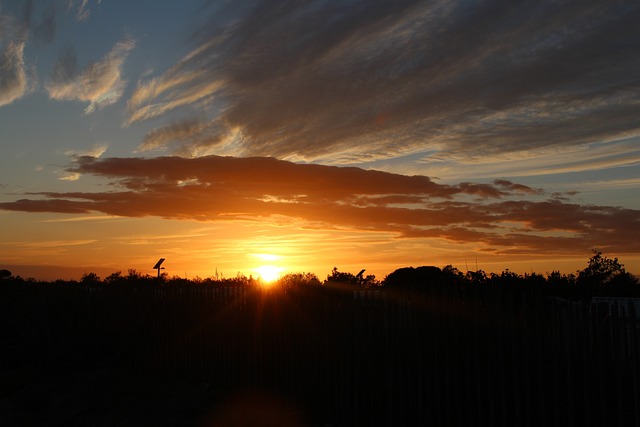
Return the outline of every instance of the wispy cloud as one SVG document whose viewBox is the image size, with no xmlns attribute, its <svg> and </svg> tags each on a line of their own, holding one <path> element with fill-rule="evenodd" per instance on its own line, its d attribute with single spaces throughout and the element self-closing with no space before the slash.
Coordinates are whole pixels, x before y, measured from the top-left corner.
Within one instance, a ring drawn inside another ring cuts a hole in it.
<svg viewBox="0 0 640 427">
<path fill-rule="evenodd" d="M 635 178 L 623 179 L 611 179 L 596 181 L 591 181 L 584 184 L 587 185 L 591 188 L 601 189 L 608 190 L 614 188 L 624 188 L 635 189 L 640 188 L 640 176 Z"/>
<path fill-rule="evenodd" d="M 203 120 L 184 120 L 186 121 L 177 122 L 155 129 L 147 134 L 135 152 L 145 152 L 158 150 L 162 151 L 169 150 L 180 156 L 189 157 L 195 157 L 210 154 L 212 149 L 219 148 L 225 144 L 224 136 L 216 125 Z M 236 140 L 231 132 L 225 135 L 232 140 Z"/>
<path fill-rule="evenodd" d="M 72 172 L 59 172 L 58 175 L 58 179 L 62 181 L 76 181 L 80 179 L 80 174 Z"/>
<path fill-rule="evenodd" d="M 9 104 L 25 95 L 28 90 L 28 86 L 23 54 L 25 45 L 24 43 L 18 43 L 10 42 L 0 54 L 0 106 Z"/>
<path fill-rule="evenodd" d="M 83 150 L 67 150 L 64 154 L 71 157 L 73 159 L 84 157 L 97 158 L 102 156 L 106 152 L 108 148 L 108 144 L 104 143 L 96 143 L 91 147 L 87 149 Z M 56 173 L 59 181 L 76 181 L 80 179 L 81 175 L 78 171 L 62 170 L 57 170 Z"/>
<path fill-rule="evenodd" d="M 28 4 L 20 10 L 15 10 L 11 12 L 6 12 L 0 7 L 0 107 L 11 103 L 27 94 L 30 89 L 24 57 L 24 50 L 29 34 L 29 28 L 31 16 L 31 9 Z"/>
<path fill-rule="evenodd" d="M 89 7 L 89 0 L 67 0 L 67 7 L 68 11 L 74 13 L 75 19 L 78 21 L 87 21 L 91 15 L 91 11 Z M 101 3 L 101 0 L 97 0 L 96 3 L 99 4 Z"/>
<path fill-rule="evenodd" d="M 409 176 L 352 168 L 296 164 L 270 158 L 237 158 L 211 156 L 189 159 L 176 157 L 144 158 L 78 158 L 68 172 L 95 175 L 108 179 L 117 187 L 117 191 L 96 193 L 34 193 L 35 198 L 0 203 L 0 210 L 89 214 L 93 212 L 125 217 L 156 216 L 166 218 L 203 221 L 231 221 L 275 218 L 308 227 L 383 232 L 404 238 L 427 238 L 459 243 L 473 243 L 488 251 L 500 253 L 567 253 L 594 247 L 620 252 L 640 252 L 640 211 L 615 207 L 584 205 L 558 200 L 540 190 L 505 180 L 498 180 L 491 184 L 462 183 L 454 185 L 437 184 L 424 176 Z"/>
<path fill-rule="evenodd" d="M 60 56 L 54 66 L 51 80 L 45 85 L 50 97 L 57 100 L 75 100 L 89 103 L 85 110 L 86 115 L 95 110 L 114 103 L 118 101 L 123 93 L 126 83 L 122 76 L 122 68 L 125 60 L 135 44 L 132 40 L 126 39 L 117 43 L 109 53 L 100 61 L 89 64 L 82 71 L 78 70 L 77 58 L 73 49 L 69 48 Z"/>
<path fill-rule="evenodd" d="M 97 221 L 110 221 L 115 219 L 119 219 L 122 217 L 107 215 L 102 215 L 90 216 L 82 215 L 84 216 L 79 216 L 67 218 L 60 218 L 43 220 L 42 223 L 55 223 L 74 222 Z"/>
<path fill-rule="evenodd" d="M 58 24 L 57 5 L 56 1 L 50 0 L 36 2 L 31 1 L 3 3 L 0 9 L 0 107 L 11 103 L 27 94 L 37 87 L 37 80 L 34 65 L 29 66 L 25 65 L 24 51 L 28 44 L 33 45 L 46 45 L 54 41 Z M 88 17 L 88 0 L 77 2 L 73 0 L 68 0 L 68 11 L 76 10 L 78 19 Z M 79 99 L 85 100 L 87 89 L 84 96 L 63 95 L 58 87 L 58 94 L 64 98 Z M 93 108 L 100 104 L 96 103 Z M 108 93 L 103 95 L 109 97 Z"/>
<path fill-rule="evenodd" d="M 403 0 L 393 2 L 373 0 L 336 3 L 275 1 L 235 2 L 215 9 L 195 34 L 196 48 L 168 71 L 140 83 L 129 101 L 128 125 L 179 109 L 188 120 L 152 131 L 139 150 L 163 149 L 183 155 L 192 146 L 235 155 L 262 155 L 303 160 L 331 159 L 344 163 L 366 162 L 429 151 L 467 163 L 512 153 L 567 149 L 639 136 L 640 125 L 636 119 L 640 93 L 635 72 L 640 66 L 637 52 L 640 47 L 640 4 L 603 2 L 599 0 L 524 2 L 513 8 L 498 0 L 480 2 Z"/>
<path fill-rule="evenodd" d="M 69 150 L 65 152 L 65 155 L 73 157 L 101 157 L 105 153 L 108 148 L 108 144 L 104 143 L 95 143 L 92 147 L 85 150 Z"/>
<path fill-rule="evenodd" d="M 71 246 L 84 245 L 96 242 L 96 240 L 45 240 L 47 241 L 29 242 L 12 242 L 13 245 L 21 247 L 40 248 L 54 248 L 62 246 Z"/>
<path fill-rule="evenodd" d="M 448 153 L 433 151 L 421 156 L 419 155 L 404 159 L 396 165 L 391 162 L 387 165 L 374 163 L 374 167 L 392 171 L 401 170 L 406 173 L 415 172 L 446 178 L 447 180 L 476 179 L 490 179 L 497 176 L 522 177 L 529 177 L 556 174 L 566 174 L 587 171 L 605 170 L 615 168 L 634 166 L 640 165 L 640 137 L 572 146 L 568 144 L 516 152 L 506 152 L 485 157 L 471 157 L 462 153 Z"/>
</svg>

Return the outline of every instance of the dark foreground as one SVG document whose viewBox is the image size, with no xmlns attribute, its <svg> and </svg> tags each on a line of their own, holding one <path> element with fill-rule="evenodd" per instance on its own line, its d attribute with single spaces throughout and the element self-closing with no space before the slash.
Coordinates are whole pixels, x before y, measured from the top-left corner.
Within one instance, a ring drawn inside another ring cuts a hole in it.
<svg viewBox="0 0 640 427">
<path fill-rule="evenodd" d="M 120 287 L 22 283 L 0 287 L 0 425 L 165 426 L 301 425 L 320 426 L 488 425 L 495 426 L 581 425 L 640 426 L 640 328 L 633 312 L 609 312 L 609 303 L 593 306 L 590 301 L 568 301 L 532 293 L 448 288 L 425 292 L 366 291 L 325 286 L 277 288 L 194 286 Z"/>
</svg>

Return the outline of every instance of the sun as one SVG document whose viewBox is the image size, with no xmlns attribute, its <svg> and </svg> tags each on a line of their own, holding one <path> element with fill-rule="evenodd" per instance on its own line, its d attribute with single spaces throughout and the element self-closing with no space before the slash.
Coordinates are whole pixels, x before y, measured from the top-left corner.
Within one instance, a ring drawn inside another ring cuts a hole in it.
<svg viewBox="0 0 640 427">
<path fill-rule="evenodd" d="M 280 276 L 281 268 L 275 266 L 269 265 L 265 265 L 255 269 L 259 276 L 264 282 L 269 283 L 276 281 Z"/>
</svg>

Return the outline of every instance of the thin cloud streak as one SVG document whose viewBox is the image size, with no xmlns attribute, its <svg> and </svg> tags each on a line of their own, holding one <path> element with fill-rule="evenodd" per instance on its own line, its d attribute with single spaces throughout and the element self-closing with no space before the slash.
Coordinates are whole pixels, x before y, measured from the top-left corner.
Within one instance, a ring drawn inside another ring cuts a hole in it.
<svg viewBox="0 0 640 427">
<path fill-rule="evenodd" d="M 496 176 L 529 177 L 556 174 L 566 174 L 587 171 L 605 170 L 614 168 L 635 166 L 640 164 L 640 149 L 638 145 L 640 138 L 633 138 L 624 140 L 573 146 L 556 147 L 538 150 L 530 150 L 517 153 L 503 153 L 494 157 L 480 158 L 470 158 L 466 156 L 446 155 L 439 153 L 426 155 L 411 161 L 405 161 L 398 167 L 388 166 L 384 169 L 392 171 L 398 168 L 411 172 L 421 171 L 432 176 L 445 177 L 449 180 L 468 179 L 471 175 L 475 179 L 488 179 Z"/>
<path fill-rule="evenodd" d="M 33 193 L 38 197 L 0 204 L 0 210 L 89 214 L 96 212 L 123 217 L 153 216 L 174 219 L 204 221 L 224 221 L 278 219 L 318 228 L 354 230 L 391 233 L 400 238 L 428 238 L 460 243 L 476 243 L 484 250 L 496 253 L 551 253 L 566 254 L 595 247 L 620 253 L 640 251 L 640 211 L 607 206 L 582 205 L 554 199 L 541 190 L 504 180 L 497 180 L 492 184 L 461 183 L 456 185 L 438 184 L 423 176 L 407 176 L 361 169 L 295 164 L 270 158 L 236 158 L 211 156 L 192 159 L 174 157 L 144 158 L 104 158 L 80 157 L 68 170 L 72 173 L 96 175 L 108 179 L 119 191 L 95 193 Z"/>
<path fill-rule="evenodd" d="M 69 150 L 64 153 L 65 155 L 73 157 L 82 157 L 86 156 L 91 157 L 100 157 L 106 152 L 108 148 L 108 144 L 102 143 L 103 144 L 97 143 L 92 146 L 92 147 L 85 150 Z"/>
<path fill-rule="evenodd" d="M 123 64 L 128 55 L 135 45 L 134 41 L 126 39 L 117 43 L 109 53 L 100 61 L 89 64 L 82 71 L 78 71 L 76 56 L 73 50 L 68 50 L 59 57 L 53 69 L 51 80 L 46 85 L 46 89 L 51 98 L 57 100 L 75 100 L 89 103 L 85 110 L 86 115 L 107 105 L 117 102 L 123 93 L 127 81 L 122 78 L 122 70 Z"/>
<path fill-rule="evenodd" d="M 118 216 L 104 215 L 97 216 L 81 216 L 69 218 L 61 218 L 51 219 L 40 221 L 46 223 L 59 223 L 74 222 L 97 221 L 110 221 L 122 219 L 123 218 Z"/>
<path fill-rule="evenodd" d="M 20 247 L 33 248 L 56 248 L 62 246 L 72 246 L 85 245 L 93 243 L 98 240 L 86 240 L 53 240 L 33 242 L 10 242 L 10 244 Z"/>
<path fill-rule="evenodd" d="M 75 17 L 78 21 L 85 21 L 89 19 L 90 15 L 90 11 L 88 8 L 88 0 L 68 0 L 68 9 L 73 9 L 77 5 Z"/>
</svg>

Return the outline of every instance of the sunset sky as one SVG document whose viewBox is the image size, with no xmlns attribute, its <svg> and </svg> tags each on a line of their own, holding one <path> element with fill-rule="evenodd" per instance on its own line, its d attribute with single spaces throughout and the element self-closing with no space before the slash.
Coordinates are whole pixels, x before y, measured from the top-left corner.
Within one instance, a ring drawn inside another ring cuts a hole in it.
<svg viewBox="0 0 640 427">
<path fill-rule="evenodd" d="M 398 267 L 451 264 L 462 270 L 571 273 L 584 267 L 594 248 L 620 260 L 630 272 L 640 271 L 640 2 L 601 0 L 538 1 L 372 0 L 323 1 L 0 0 L 0 266 L 24 277 L 78 279 L 85 272 L 109 273 L 133 269 L 153 275 L 153 264 L 163 256 L 168 276 L 260 275 L 260 266 L 279 272 L 314 272 L 322 279 L 334 268 L 355 273 L 364 268 L 381 279 Z"/>
</svg>

